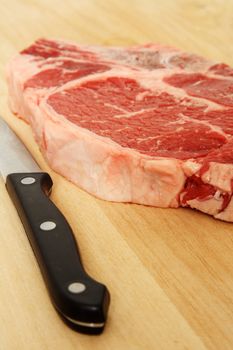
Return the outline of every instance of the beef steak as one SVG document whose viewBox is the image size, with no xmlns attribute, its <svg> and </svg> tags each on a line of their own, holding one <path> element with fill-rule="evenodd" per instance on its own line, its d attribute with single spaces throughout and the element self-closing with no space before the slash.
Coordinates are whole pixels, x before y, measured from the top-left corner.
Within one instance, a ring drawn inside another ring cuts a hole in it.
<svg viewBox="0 0 233 350">
<path fill-rule="evenodd" d="M 80 45 L 60 40 L 40 39 L 12 59 L 7 66 L 7 73 L 10 107 L 12 111 L 31 125 L 35 138 L 46 160 L 54 170 L 90 193 L 100 198 L 111 201 L 130 202 L 162 207 L 190 206 L 220 219 L 233 222 L 233 201 L 232 196 L 233 158 L 233 71 L 227 64 L 217 64 L 196 55 L 186 53 L 170 47 L 153 44 L 126 48 Z"/>
</svg>

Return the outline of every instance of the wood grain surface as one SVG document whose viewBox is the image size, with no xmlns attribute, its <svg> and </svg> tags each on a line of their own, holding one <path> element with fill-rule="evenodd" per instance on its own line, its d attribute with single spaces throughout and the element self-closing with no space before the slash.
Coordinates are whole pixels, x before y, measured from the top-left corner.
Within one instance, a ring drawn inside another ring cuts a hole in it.
<svg viewBox="0 0 233 350">
<path fill-rule="evenodd" d="M 0 224 L 1 230 L 0 259 L 0 350 L 7 350 L 157 350 L 175 350 L 179 349 L 198 350 L 233 350 L 233 224 L 217 221 L 206 215 L 187 209 L 159 209 L 136 205 L 110 203 L 93 198 L 50 170 L 44 161 L 33 139 L 29 127 L 14 117 L 8 110 L 4 67 L 10 57 L 39 37 L 66 38 L 82 43 L 113 45 L 125 45 L 149 42 L 159 42 L 169 44 L 220 61 L 233 64 L 233 1 L 227 0 L 79 0 L 0 0 L 0 112 L 23 140 L 44 170 L 49 171 L 54 181 L 52 198 L 68 219 L 78 240 L 84 263 L 88 272 L 109 287 L 112 299 L 107 327 L 101 336 L 89 336 L 76 333 L 65 326 L 52 307 L 37 265 L 18 216 L 4 188 L 4 184 L 0 180 Z"/>
</svg>

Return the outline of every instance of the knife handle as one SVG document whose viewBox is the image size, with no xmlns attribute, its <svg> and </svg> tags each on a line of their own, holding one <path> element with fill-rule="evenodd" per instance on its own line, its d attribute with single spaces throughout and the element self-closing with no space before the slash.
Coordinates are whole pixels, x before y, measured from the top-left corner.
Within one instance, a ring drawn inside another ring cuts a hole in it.
<svg viewBox="0 0 233 350">
<path fill-rule="evenodd" d="M 49 198 L 53 184 L 50 176 L 46 173 L 15 173 L 7 176 L 6 183 L 6 187 L 20 217 L 42 273 L 52 301 L 56 309 L 65 322 L 74 329 L 84 333 L 93 334 L 98 334 L 102 332 L 106 321 L 110 297 L 108 290 L 103 284 L 97 282 L 88 275 L 83 268 L 77 244 L 70 226 L 62 214 Z"/>
</svg>

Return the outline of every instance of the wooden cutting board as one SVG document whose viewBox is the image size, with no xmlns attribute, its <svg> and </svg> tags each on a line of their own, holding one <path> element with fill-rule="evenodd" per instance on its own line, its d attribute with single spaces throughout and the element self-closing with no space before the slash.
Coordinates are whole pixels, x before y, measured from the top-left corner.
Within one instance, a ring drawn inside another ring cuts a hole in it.
<svg viewBox="0 0 233 350">
<path fill-rule="evenodd" d="M 0 350 L 69 350 L 73 349 L 98 350 L 174 350 L 179 349 L 200 350 L 204 349 L 233 350 L 233 224 L 217 221 L 206 215 L 187 209 L 159 209 L 136 205 L 110 203 L 93 198 L 50 170 L 43 160 L 33 139 L 29 127 L 11 115 L 8 109 L 4 68 L 6 62 L 14 54 L 41 36 L 71 39 L 81 43 L 113 45 L 125 45 L 149 42 L 160 42 L 176 46 L 233 65 L 233 1 L 205 0 L 126 0 L 65 0 L 20 0 L 1 0 L 0 9 L 1 18 L 0 25 L 0 112 L 13 127 L 31 151 L 43 169 L 50 173 L 54 181 L 52 199 L 66 216 L 75 233 L 87 271 L 94 277 L 107 285 L 112 297 L 108 323 L 102 336 L 89 336 L 75 333 L 64 325 L 52 307 L 34 257 L 19 219 L 1 180 L 0 185 L 0 225 L 1 229 L 0 264 Z"/>
</svg>

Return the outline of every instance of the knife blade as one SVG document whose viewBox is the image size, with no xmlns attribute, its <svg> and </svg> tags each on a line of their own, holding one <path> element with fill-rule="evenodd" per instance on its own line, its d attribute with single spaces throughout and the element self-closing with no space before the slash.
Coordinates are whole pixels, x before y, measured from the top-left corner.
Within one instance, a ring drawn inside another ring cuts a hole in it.
<svg viewBox="0 0 233 350">
<path fill-rule="evenodd" d="M 24 145 L 4 120 L 0 117 L 0 147 L 1 151 L 0 162 L 0 172 L 5 183 L 9 195 L 19 215 L 39 266 L 52 302 L 58 313 L 68 326 L 80 332 L 90 334 L 100 334 L 103 330 L 106 322 L 110 299 L 110 295 L 106 286 L 96 281 L 87 274 L 83 266 L 78 246 L 70 226 L 63 215 L 49 198 L 53 183 L 49 174 L 42 171 Z"/>
</svg>

